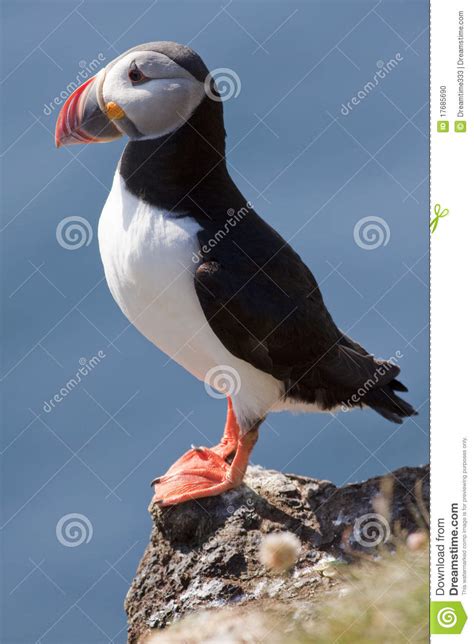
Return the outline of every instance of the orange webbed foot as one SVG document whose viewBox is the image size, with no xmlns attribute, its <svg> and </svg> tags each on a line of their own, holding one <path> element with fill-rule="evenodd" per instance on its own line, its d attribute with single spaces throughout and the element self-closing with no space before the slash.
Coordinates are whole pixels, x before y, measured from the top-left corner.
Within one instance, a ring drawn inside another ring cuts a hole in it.
<svg viewBox="0 0 474 644">
<path fill-rule="evenodd" d="M 153 481 L 155 492 L 152 502 L 164 507 L 195 499 L 217 495 L 234 487 L 236 483 L 231 480 L 231 466 L 219 455 L 209 448 L 193 448 L 175 462 L 165 475 Z"/>
<path fill-rule="evenodd" d="M 230 398 L 228 398 L 228 409 L 227 420 L 223 437 L 218 445 L 212 448 L 193 448 L 187 452 L 171 466 L 165 475 L 153 481 L 155 492 L 152 502 L 164 507 L 181 503 L 189 500 L 218 495 L 236 487 L 242 482 L 248 463 L 249 457 L 257 438 L 257 428 L 242 435 L 233 410 Z M 228 463 L 226 459 L 232 458 L 232 462 Z"/>
</svg>

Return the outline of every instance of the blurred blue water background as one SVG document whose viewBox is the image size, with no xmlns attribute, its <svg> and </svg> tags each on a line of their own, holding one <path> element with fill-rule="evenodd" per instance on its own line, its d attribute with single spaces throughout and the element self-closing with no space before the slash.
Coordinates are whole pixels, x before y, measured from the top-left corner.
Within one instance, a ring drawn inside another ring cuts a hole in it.
<svg viewBox="0 0 474 644">
<path fill-rule="evenodd" d="M 401 353 L 402 378 L 420 415 L 396 427 L 369 410 L 336 416 L 273 414 L 263 428 L 252 460 L 265 466 L 347 483 L 428 459 L 428 3 L 415 1 L 277 2 L 159 2 L 3 2 L 3 272 L 3 378 L 2 466 L 3 610 L 1 642 L 6 643 L 78 644 L 127 640 L 122 602 L 149 536 L 148 483 L 193 443 L 212 444 L 220 438 L 226 405 L 207 396 L 201 384 L 149 344 L 122 316 L 104 284 L 95 228 L 124 142 L 55 150 L 52 134 L 59 109 L 53 101 L 100 54 L 107 62 L 132 45 L 154 40 L 173 40 L 192 45 L 211 69 L 231 68 L 242 81 L 239 96 L 224 103 L 232 176 L 259 213 L 291 242 L 315 274 L 337 324 L 379 357 Z M 72 251 L 57 243 L 56 228 L 65 217 L 84 217 L 91 225 L 90 243 Z M 354 242 L 354 227 L 365 217 L 384 219 L 383 244 L 368 250 Z M 80 366 L 102 350 L 104 357 L 49 414 L 43 407 L 75 374 Z M 397 65 L 372 89 L 363 86 L 398 53 Z M 82 514 L 82 531 L 60 532 L 69 514 Z M 340 108 L 362 90 L 364 95 L 346 116 Z"/>
</svg>

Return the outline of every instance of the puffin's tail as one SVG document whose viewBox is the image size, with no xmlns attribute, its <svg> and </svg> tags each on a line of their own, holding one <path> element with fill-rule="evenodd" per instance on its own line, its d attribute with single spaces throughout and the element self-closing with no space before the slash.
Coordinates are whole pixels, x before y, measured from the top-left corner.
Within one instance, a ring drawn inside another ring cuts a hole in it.
<svg viewBox="0 0 474 644">
<path fill-rule="evenodd" d="M 380 388 L 374 389 L 367 393 L 364 400 L 365 404 L 373 409 L 385 418 L 398 424 L 402 423 L 403 418 L 415 415 L 417 415 L 416 410 L 407 402 L 398 396 L 395 392 L 398 391 L 404 392 L 409 391 L 402 383 L 395 379 Z"/>
</svg>

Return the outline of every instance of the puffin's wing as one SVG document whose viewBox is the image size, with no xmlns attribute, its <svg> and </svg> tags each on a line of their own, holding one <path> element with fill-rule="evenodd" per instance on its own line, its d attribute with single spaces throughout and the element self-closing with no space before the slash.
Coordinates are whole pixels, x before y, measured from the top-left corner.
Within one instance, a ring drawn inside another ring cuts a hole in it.
<svg viewBox="0 0 474 644">
<path fill-rule="evenodd" d="M 269 350 L 271 330 L 277 323 L 275 316 L 274 303 L 268 297 L 268 292 L 262 290 L 261 280 L 248 267 L 239 274 L 228 270 L 218 261 L 208 261 L 200 265 L 195 274 L 195 287 L 203 311 L 210 326 L 227 349 L 234 355 L 259 369 L 271 374 L 275 372 L 276 366 Z M 281 313 L 283 319 L 288 312 L 283 306 Z"/>
<path fill-rule="evenodd" d="M 352 391 L 372 376 L 381 363 L 339 331 L 326 308 L 314 277 L 296 253 L 289 248 L 274 264 L 258 265 L 252 260 L 244 261 L 241 256 L 235 264 L 229 255 L 224 258 L 215 258 L 200 265 L 195 274 L 195 288 L 208 323 L 224 345 L 232 354 L 281 380 L 297 380 L 305 374 L 314 387 L 339 386 L 345 391 Z M 384 374 L 383 380 L 389 381 L 398 375 L 399 368 L 391 364 Z"/>
</svg>

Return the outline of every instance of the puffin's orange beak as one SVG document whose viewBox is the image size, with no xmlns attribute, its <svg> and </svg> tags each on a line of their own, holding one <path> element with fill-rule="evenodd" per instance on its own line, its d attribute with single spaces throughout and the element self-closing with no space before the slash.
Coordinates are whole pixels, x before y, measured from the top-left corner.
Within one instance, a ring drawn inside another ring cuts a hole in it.
<svg viewBox="0 0 474 644">
<path fill-rule="evenodd" d="M 97 95 L 97 76 L 94 76 L 75 89 L 68 98 L 60 111 L 56 125 L 55 136 L 56 147 L 75 144 L 106 142 L 113 140 L 122 136 L 122 132 L 114 125 L 112 119 L 118 120 L 120 107 L 114 103 L 115 109 L 110 109 L 108 104 L 102 111 Z M 108 113 L 113 111 L 113 115 Z"/>
</svg>

